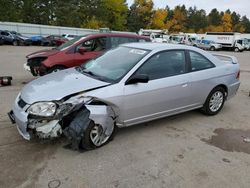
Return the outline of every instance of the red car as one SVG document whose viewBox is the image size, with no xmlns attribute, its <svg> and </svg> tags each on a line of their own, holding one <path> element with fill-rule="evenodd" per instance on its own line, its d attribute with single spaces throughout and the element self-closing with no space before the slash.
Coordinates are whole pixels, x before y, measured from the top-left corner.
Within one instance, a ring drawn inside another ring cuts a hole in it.
<svg viewBox="0 0 250 188">
<path fill-rule="evenodd" d="M 46 37 L 49 42 L 49 45 L 54 46 L 59 46 L 68 41 L 69 40 L 59 35 L 51 35 Z"/>
<path fill-rule="evenodd" d="M 42 75 L 60 70 L 71 67 L 78 66 L 100 55 L 105 51 L 112 48 L 124 43 L 135 42 L 146 42 L 151 40 L 147 37 L 141 36 L 134 34 L 112 33 L 101 33 L 99 34 L 91 34 L 77 37 L 67 42 L 56 48 L 50 50 L 46 50 L 40 51 L 30 54 L 26 56 L 28 60 L 27 64 L 24 65 L 25 69 L 30 71 L 34 76 Z"/>
</svg>

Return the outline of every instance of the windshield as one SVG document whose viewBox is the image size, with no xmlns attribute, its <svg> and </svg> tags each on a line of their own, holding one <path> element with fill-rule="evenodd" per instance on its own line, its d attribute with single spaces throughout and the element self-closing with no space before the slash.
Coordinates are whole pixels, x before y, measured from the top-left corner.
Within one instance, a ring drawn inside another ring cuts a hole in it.
<svg viewBox="0 0 250 188">
<path fill-rule="evenodd" d="M 85 38 L 81 36 L 77 36 L 79 37 L 75 37 L 74 39 L 70 40 L 63 44 L 57 47 L 56 49 L 61 51 L 69 47 L 80 40 L 81 39 Z"/>
<path fill-rule="evenodd" d="M 127 74 L 129 70 L 133 68 L 149 51 L 145 50 L 126 47 L 118 47 L 108 51 L 104 54 L 103 55 L 84 64 L 79 68 L 79 67 L 76 69 L 83 73 L 101 80 L 108 82 L 117 82 L 121 79 Z"/>
<path fill-rule="evenodd" d="M 243 44 L 246 45 L 248 44 L 248 40 L 247 39 L 243 39 Z"/>
</svg>

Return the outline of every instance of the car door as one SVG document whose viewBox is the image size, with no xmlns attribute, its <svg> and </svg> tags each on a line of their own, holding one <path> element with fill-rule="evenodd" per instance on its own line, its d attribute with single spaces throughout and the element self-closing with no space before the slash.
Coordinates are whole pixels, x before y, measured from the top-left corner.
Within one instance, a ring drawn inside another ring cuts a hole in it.
<svg viewBox="0 0 250 188">
<path fill-rule="evenodd" d="M 95 38 L 88 40 L 84 41 L 75 48 L 74 59 L 74 65 L 72 66 L 77 66 L 82 64 L 86 62 L 91 59 L 95 58 L 100 55 L 106 50 L 107 46 L 107 37 L 97 37 L 99 38 Z M 87 50 L 83 54 L 79 53 L 79 48 L 81 48 L 82 47 L 86 49 Z"/>
<path fill-rule="evenodd" d="M 192 96 L 190 100 L 190 101 L 194 106 L 198 106 L 203 105 L 203 104 L 211 90 L 213 89 L 214 85 L 214 84 L 213 80 L 216 79 L 215 72 L 214 70 L 215 66 L 212 62 L 203 55 L 197 52 L 193 51 L 189 51 L 188 54 L 190 65 L 190 87 L 192 92 Z"/>
<path fill-rule="evenodd" d="M 14 38 L 13 35 L 8 32 L 5 32 L 6 38 L 6 40 L 10 43 L 12 43 Z"/>
<path fill-rule="evenodd" d="M 4 31 L 1 31 L 1 34 L 4 38 L 5 43 L 10 43 L 11 42 L 9 36 L 8 38 L 8 33 Z"/>
<path fill-rule="evenodd" d="M 158 53 L 150 57 L 134 74 L 145 74 L 149 76 L 149 80 L 148 83 L 140 83 L 128 85 L 124 85 L 124 106 L 122 114 L 123 114 L 124 120 L 125 125 L 130 125 L 162 117 L 179 112 L 183 111 L 189 107 L 190 90 L 189 83 L 189 76 L 186 72 L 187 68 L 186 63 L 185 50 L 172 50 Z"/>
</svg>

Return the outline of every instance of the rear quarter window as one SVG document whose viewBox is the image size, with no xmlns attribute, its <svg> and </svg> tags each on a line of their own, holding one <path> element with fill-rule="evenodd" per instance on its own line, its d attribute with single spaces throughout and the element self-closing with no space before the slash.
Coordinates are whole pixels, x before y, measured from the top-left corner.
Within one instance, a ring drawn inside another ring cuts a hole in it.
<svg viewBox="0 0 250 188">
<path fill-rule="evenodd" d="M 191 71 L 196 71 L 203 70 L 215 67 L 215 65 L 204 56 L 196 52 L 190 51 L 189 52 L 191 67 Z"/>
</svg>

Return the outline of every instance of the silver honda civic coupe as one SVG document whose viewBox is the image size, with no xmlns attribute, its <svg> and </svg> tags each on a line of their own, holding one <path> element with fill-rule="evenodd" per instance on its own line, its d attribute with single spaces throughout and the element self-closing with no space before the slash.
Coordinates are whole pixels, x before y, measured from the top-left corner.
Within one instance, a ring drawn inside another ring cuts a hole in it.
<svg viewBox="0 0 250 188">
<path fill-rule="evenodd" d="M 68 138 L 72 148 L 77 149 L 81 148 L 90 149 L 96 148 L 105 144 L 111 139 L 116 128 L 129 126 L 200 108 L 203 113 L 210 115 L 215 115 L 222 109 L 224 102 L 236 94 L 240 84 L 239 78 L 240 72 L 236 57 L 209 53 L 200 49 L 191 46 L 154 43 L 131 43 L 122 45 L 107 52 L 103 55 L 80 66 L 49 74 L 39 78 L 25 85 L 15 100 L 13 108 L 8 114 L 12 122 L 16 123 L 19 133 L 27 140 L 33 138 L 52 139 L 64 135 Z"/>
</svg>

